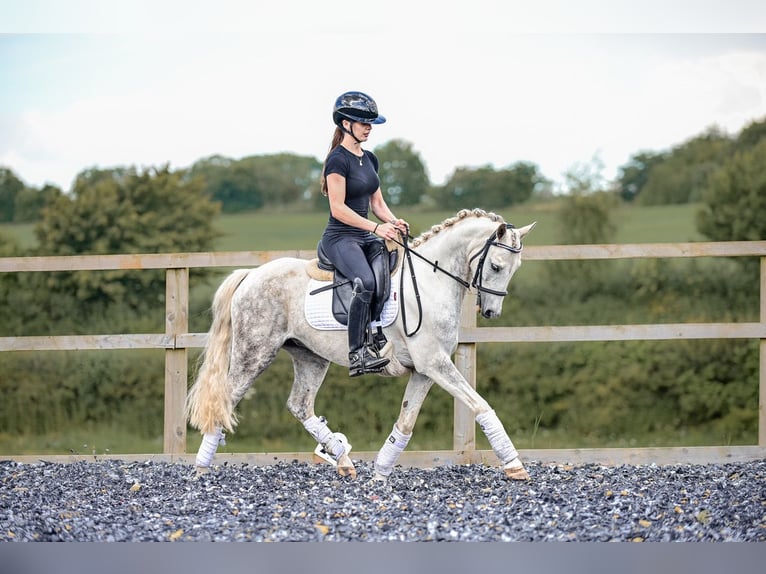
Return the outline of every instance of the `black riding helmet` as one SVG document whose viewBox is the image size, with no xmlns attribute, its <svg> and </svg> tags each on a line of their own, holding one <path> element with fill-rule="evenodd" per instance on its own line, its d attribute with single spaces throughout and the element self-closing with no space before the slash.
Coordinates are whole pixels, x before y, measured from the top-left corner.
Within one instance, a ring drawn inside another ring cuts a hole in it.
<svg viewBox="0 0 766 574">
<path fill-rule="evenodd" d="M 377 104 L 370 96 L 364 93 L 356 91 L 349 91 L 340 95 L 336 100 L 333 111 L 333 122 L 342 129 L 342 120 L 345 119 L 355 122 L 374 124 L 381 124 L 386 121 L 385 117 L 381 116 L 378 112 Z"/>
</svg>

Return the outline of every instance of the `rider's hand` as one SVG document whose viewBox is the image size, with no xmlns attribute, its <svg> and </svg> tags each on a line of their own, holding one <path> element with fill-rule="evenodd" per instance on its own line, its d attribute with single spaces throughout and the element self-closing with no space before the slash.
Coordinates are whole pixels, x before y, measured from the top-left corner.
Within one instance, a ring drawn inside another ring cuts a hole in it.
<svg viewBox="0 0 766 574">
<path fill-rule="evenodd" d="M 402 220 L 392 220 L 391 222 L 381 224 L 376 228 L 375 234 L 384 239 L 389 240 L 397 239 L 400 232 L 403 233 L 407 233 L 407 224 Z"/>
<path fill-rule="evenodd" d="M 394 219 L 390 222 L 393 227 L 399 231 L 404 234 L 408 233 L 409 225 L 405 220 L 401 219 Z"/>
</svg>

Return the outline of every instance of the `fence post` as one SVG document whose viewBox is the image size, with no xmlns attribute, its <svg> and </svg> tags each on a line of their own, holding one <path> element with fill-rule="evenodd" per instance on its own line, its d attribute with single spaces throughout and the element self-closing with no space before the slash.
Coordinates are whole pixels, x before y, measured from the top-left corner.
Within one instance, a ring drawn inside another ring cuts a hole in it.
<svg viewBox="0 0 766 574">
<path fill-rule="evenodd" d="M 475 413 L 455 398 L 454 403 L 453 441 L 453 451 L 474 451 L 476 447 L 476 432 Z M 476 389 L 476 343 L 460 343 L 456 349 L 455 358 L 455 366 L 472 387 Z M 467 291 L 464 298 L 461 312 L 460 327 L 476 327 L 477 323 L 476 316 L 475 293 Z"/>
<path fill-rule="evenodd" d="M 766 339 L 761 338 L 759 344 L 759 407 L 758 430 L 758 446 L 766 446 Z M 760 257 L 760 324 L 766 324 L 766 257 Z"/>
<path fill-rule="evenodd" d="M 164 414 L 164 442 L 163 453 L 168 454 L 183 454 L 186 450 L 186 423 L 184 410 L 187 387 L 187 349 L 167 348 L 165 354 L 165 391 Z M 166 312 L 165 333 L 175 340 L 176 335 L 188 333 L 188 312 L 189 268 L 166 269 Z"/>
</svg>

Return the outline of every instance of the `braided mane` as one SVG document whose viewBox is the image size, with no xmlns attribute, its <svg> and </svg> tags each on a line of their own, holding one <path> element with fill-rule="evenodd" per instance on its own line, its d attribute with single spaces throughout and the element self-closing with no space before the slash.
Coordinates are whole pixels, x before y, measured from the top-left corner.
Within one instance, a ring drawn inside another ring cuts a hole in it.
<svg viewBox="0 0 766 574">
<path fill-rule="evenodd" d="M 450 227 L 462 220 L 471 217 L 484 217 L 488 218 L 492 221 L 499 223 L 504 223 L 504 219 L 500 216 L 494 213 L 485 211 L 476 207 L 475 209 L 464 209 L 459 211 L 456 215 L 446 219 L 440 223 L 432 226 L 430 230 L 424 232 L 412 240 L 411 247 L 417 247 L 432 237 L 445 229 Z"/>
</svg>

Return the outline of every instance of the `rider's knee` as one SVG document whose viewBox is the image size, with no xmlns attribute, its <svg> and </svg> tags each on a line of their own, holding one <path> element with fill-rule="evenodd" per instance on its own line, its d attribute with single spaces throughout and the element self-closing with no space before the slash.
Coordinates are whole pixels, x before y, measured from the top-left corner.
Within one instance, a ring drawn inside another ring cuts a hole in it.
<svg viewBox="0 0 766 574">
<path fill-rule="evenodd" d="M 370 275 L 371 276 L 358 276 L 354 278 L 353 283 L 355 288 L 360 288 L 367 292 L 371 292 L 375 290 L 375 281 L 374 276 Z"/>
</svg>

